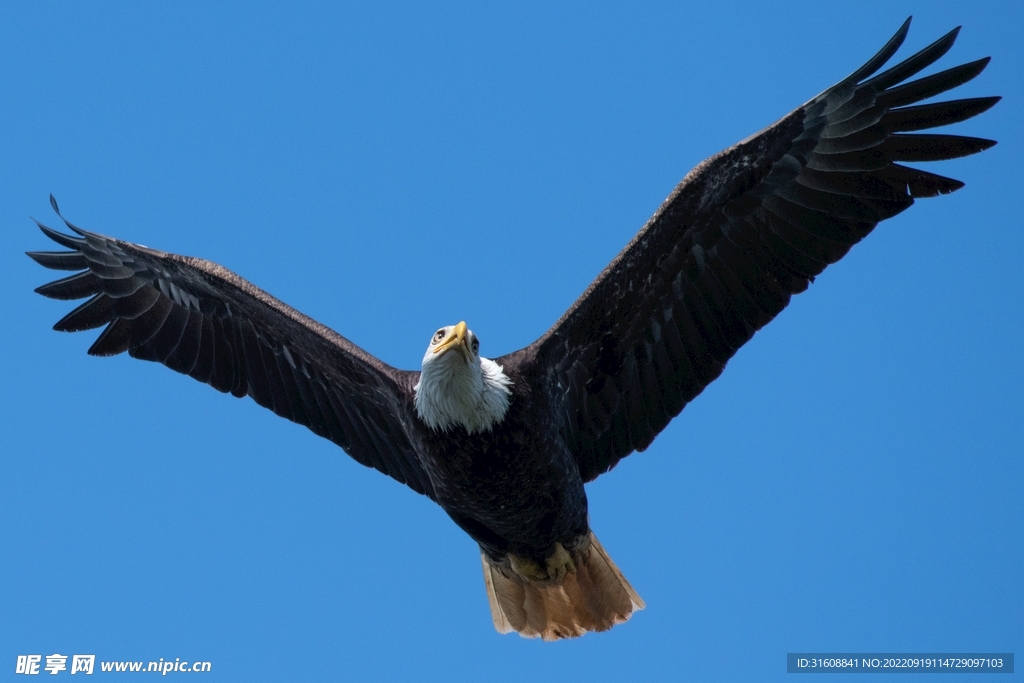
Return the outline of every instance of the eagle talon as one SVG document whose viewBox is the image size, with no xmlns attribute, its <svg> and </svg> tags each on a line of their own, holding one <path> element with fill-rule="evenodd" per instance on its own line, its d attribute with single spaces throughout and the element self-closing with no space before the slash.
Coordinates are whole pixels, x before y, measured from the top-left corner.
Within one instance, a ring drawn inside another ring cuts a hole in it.
<svg viewBox="0 0 1024 683">
<path fill-rule="evenodd" d="M 561 543 L 556 543 L 554 553 L 546 561 L 547 569 L 547 573 L 550 578 L 557 581 L 562 579 L 569 573 L 577 571 L 571 556 Z"/>
<path fill-rule="evenodd" d="M 529 581 L 543 581 L 548 579 L 548 574 L 545 568 L 541 567 L 538 563 L 528 558 L 523 557 L 519 557 L 510 553 L 508 556 L 512 570 L 520 577 Z"/>
<path fill-rule="evenodd" d="M 560 581 L 569 573 L 576 571 L 576 566 L 571 556 L 561 543 L 556 543 L 554 552 L 546 560 L 543 566 L 531 559 L 517 556 L 510 553 L 508 557 L 512 570 L 520 577 L 529 581 Z"/>
</svg>

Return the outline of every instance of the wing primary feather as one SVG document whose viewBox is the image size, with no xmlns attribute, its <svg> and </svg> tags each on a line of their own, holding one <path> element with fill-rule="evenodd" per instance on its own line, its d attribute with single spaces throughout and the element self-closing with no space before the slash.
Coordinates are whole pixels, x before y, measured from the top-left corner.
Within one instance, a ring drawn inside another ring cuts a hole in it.
<svg viewBox="0 0 1024 683">
<path fill-rule="evenodd" d="M 893 161 L 927 162 L 952 159 L 972 155 L 988 149 L 995 145 L 997 141 L 979 138 L 952 135 L 907 133 L 891 135 L 878 149 Z"/>
<path fill-rule="evenodd" d="M 966 120 L 986 111 L 996 104 L 1001 97 L 982 97 L 948 101 L 907 107 L 891 110 L 882 118 L 881 123 L 890 132 L 907 132 L 948 125 Z"/>
<path fill-rule="evenodd" d="M 56 200 L 52 193 L 51 193 L 49 198 L 52 209 L 65 224 L 68 228 L 79 234 L 84 236 L 90 233 L 69 222 L 61 213 Z"/>
<path fill-rule="evenodd" d="M 881 107 L 892 108 L 902 106 L 924 100 L 952 89 L 973 79 L 983 71 L 990 61 L 991 57 L 986 57 L 979 60 L 948 69 L 932 75 L 894 87 L 878 94 L 876 101 Z"/>
<path fill-rule="evenodd" d="M 845 79 L 842 84 L 857 83 L 870 76 L 885 64 L 898 50 L 903 43 L 908 33 L 913 16 L 907 18 L 893 37 L 866 63 Z"/>
<path fill-rule="evenodd" d="M 79 250 L 85 245 L 85 240 L 81 238 L 76 238 L 59 232 L 45 225 L 34 219 L 32 219 L 44 234 L 53 241 L 69 249 Z"/>
<path fill-rule="evenodd" d="M 89 297 L 100 293 L 104 290 L 103 281 L 90 271 L 85 271 L 38 287 L 33 291 L 49 298 L 61 300 L 71 300 Z"/>
<path fill-rule="evenodd" d="M 116 355 L 129 350 L 132 322 L 124 319 L 117 319 L 108 325 L 87 351 L 88 355 L 104 357 Z"/>
<path fill-rule="evenodd" d="M 876 89 L 880 91 L 915 75 L 945 55 L 954 43 L 962 27 L 957 27 L 917 53 L 898 64 L 862 84 L 865 87 Z"/>
<path fill-rule="evenodd" d="M 87 269 L 89 266 L 88 260 L 83 253 L 79 251 L 59 252 L 51 252 L 39 251 L 37 252 L 27 252 L 25 254 L 41 265 L 48 268 L 56 270 L 73 271 L 79 271 Z"/>
<path fill-rule="evenodd" d="M 953 192 L 963 187 L 964 183 L 960 181 L 918 169 L 907 167 L 897 164 L 891 164 L 890 168 L 882 173 L 893 182 L 905 184 L 911 196 L 915 198 L 930 197 Z"/>
<path fill-rule="evenodd" d="M 98 328 L 111 322 L 114 318 L 114 312 L 113 299 L 101 293 L 96 295 L 73 310 L 57 322 L 52 328 L 57 331 L 68 332 L 76 332 Z"/>
</svg>

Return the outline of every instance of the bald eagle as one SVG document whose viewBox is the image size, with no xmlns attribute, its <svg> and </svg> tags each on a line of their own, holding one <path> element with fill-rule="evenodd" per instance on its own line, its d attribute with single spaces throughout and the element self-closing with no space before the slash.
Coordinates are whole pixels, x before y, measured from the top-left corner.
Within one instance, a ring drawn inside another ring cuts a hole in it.
<svg viewBox="0 0 1024 683">
<path fill-rule="evenodd" d="M 645 450 L 676 414 L 722 372 L 731 356 L 829 265 L 839 260 L 882 220 L 898 214 L 919 198 L 952 192 L 964 183 L 899 163 L 945 160 L 980 152 L 995 144 L 992 140 L 916 132 L 965 120 L 994 106 L 998 96 L 915 104 L 971 80 L 987 66 L 987 58 L 906 82 L 951 49 L 958 29 L 888 70 L 875 75 L 903 43 L 911 20 L 862 68 L 769 127 L 699 164 L 681 181 L 649 221 L 551 329 L 527 347 L 493 360 L 482 355 L 480 341 L 464 322 L 442 327 L 431 335 L 419 372 L 395 369 L 219 265 L 203 260 L 166 253 L 78 228 L 65 219 L 51 196 L 52 207 L 73 235 L 37 225 L 68 251 L 28 253 L 45 268 L 81 272 L 37 288 L 40 295 L 63 300 L 89 298 L 54 325 L 59 332 L 105 328 L 87 352 L 101 357 L 122 353 L 159 363 L 237 397 L 246 397 L 338 444 L 357 461 L 382 472 L 435 501 L 479 545 L 492 618 L 498 631 L 551 640 L 605 630 L 626 620 L 645 605 L 590 530 L 585 486 L 632 452 Z"/>
</svg>

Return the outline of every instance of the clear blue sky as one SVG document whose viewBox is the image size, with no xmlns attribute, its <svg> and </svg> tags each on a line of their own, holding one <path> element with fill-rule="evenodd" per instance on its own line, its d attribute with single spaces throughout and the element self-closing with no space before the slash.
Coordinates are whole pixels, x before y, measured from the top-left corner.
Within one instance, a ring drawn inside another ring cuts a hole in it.
<svg viewBox="0 0 1024 683">
<path fill-rule="evenodd" d="M 459 6 L 316 3 L 118 3 L 8 2 L 0 12 L 0 305 L 3 390 L 0 402 L 0 680 L 12 679 L 17 654 L 92 653 L 100 660 L 208 659 L 214 670 L 202 680 L 495 681 L 786 680 L 785 654 L 796 651 L 1024 651 L 1024 269 L 1024 223 L 1021 212 L 1024 100 L 1024 7 L 1019 3 L 911 2 L 704 3 Z M 857 68 L 911 15 L 915 15 L 904 57 L 962 23 L 962 36 L 940 69 L 989 55 L 994 61 L 960 96 L 1004 95 L 1002 104 L 957 131 L 999 140 L 983 155 L 929 167 L 968 183 L 955 195 L 925 201 L 883 225 L 738 353 L 724 374 L 651 445 L 588 487 L 592 527 L 649 606 L 626 625 L 576 641 L 548 644 L 493 632 L 476 547 L 436 506 L 300 427 L 151 363 L 85 356 L 96 333 L 66 335 L 49 328 L 72 307 L 31 293 L 52 277 L 22 253 L 52 247 L 28 218 L 55 223 L 46 198 L 53 191 L 68 218 L 88 229 L 223 264 L 395 366 L 415 368 L 434 329 L 466 319 L 491 357 L 525 346 L 551 326 L 694 164 L 770 123 Z"/>
</svg>

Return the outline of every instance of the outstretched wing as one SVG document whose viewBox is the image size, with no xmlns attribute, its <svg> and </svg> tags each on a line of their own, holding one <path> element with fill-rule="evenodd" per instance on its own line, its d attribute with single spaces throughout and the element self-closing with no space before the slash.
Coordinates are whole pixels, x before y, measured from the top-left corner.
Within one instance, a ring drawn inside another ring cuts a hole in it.
<svg viewBox="0 0 1024 683">
<path fill-rule="evenodd" d="M 908 208 L 916 198 L 953 192 L 964 183 L 897 163 L 951 159 L 979 152 L 995 144 L 991 140 L 913 132 L 962 121 L 989 109 L 1000 98 L 990 97 L 908 106 L 958 86 L 979 74 L 990 60 L 983 59 L 910 82 L 903 82 L 940 58 L 952 46 L 959 28 L 885 73 L 871 77 L 899 48 L 909 29 L 909 19 L 881 51 L 859 70 L 773 125 L 697 166 L 676 188 L 652 218 L 555 325 L 536 343 L 509 357 L 549 386 L 563 410 L 563 435 L 575 455 L 584 481 L 591 481 L 634 450 L 644 450 L 675 415 L 721 373 L 730 357 L 830 264 L 839 260 L 879 222 Z"/>
<path fill-rule="evenodd" d="M 299 313 L 223 267 L 205 260 L 169 254 L 83 230 L 64 221 L 77 236 L 66 235 L 38 223 L 45 235 L 72 251 L 28 253 L 30 257 L 47 268 L 81 272 L 37 288 L 38 294 L 64 300 L 92 297 L 54 325 L 57 331 L 79 331 L 107 326 L 87 353 L 103 357 L 127 351 L 132 357 L 154 361 L 238 397 L 251 396 L 257 403 L 335 443 L 356 459 L 433 498 L 433 488 L 406 434 L 413 420 L 410 395 L 419 373 L 400 371 L 388 366 L 328 328 Z"/>
</svg>

